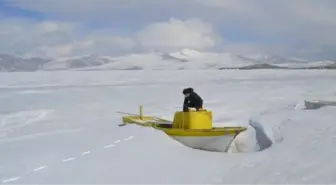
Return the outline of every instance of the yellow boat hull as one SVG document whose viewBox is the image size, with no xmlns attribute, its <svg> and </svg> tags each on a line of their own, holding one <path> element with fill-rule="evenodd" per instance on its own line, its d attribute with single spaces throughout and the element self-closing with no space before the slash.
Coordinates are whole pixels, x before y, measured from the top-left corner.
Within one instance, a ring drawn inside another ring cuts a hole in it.
<svg viewBox="0 0 336 185">
<path fill-rule="evenodd" d="M 227 150 L 234 138 L 241 132 L 245 131 L 248 128 L 244 127 L 215 127 L 208 129 L 194 129 L 174 128 L 172 127 L 173 123 L 170 121 L 155 117 L 147 116 L 142 117 L 136 116 L 126 116 L 122 118 L 124 124 L 135 124 L 140 126 L 149 127 L 159 130 L 163 132 L 175 140 L 184 145 L 191 148 L 210 151 L 227 152 Z"/>
</svg>

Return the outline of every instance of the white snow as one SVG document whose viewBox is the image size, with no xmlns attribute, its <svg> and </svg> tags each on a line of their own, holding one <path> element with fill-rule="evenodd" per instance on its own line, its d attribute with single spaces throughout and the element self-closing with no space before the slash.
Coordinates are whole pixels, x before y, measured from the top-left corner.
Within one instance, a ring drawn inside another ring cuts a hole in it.
<svg viewBox="0 0 336 185">
<path fill-rule="evenodd" d="M 282 57 L 276 57 L 276 56 L 258 53 L 253 55 L 240 55 L 224 52 L 202 52 L 195 50 L 186 48 L 178 52 L 165 53 L 157 52 L 133 54 L 125 55 L 117 57 L 109 57 L 105 56 L 101 58 L 111 61 L 109 63 L 98 66 L 92 66 L 79 69 L 80 70 L 104 70 L 141 69 L 150 70 L 154 69 L 161 70 L 172 70 L 183 69 L 188 70 L 211 69 L 217 69 L 227 67 L 240 67 L 257 64 L 271 64 L 283 67 L 312 67 L 329 65 L 335 63 L 332 61 L 309 61 L 301 59 L 297 59 Z M 60 60 L 55 60 L 50 67 L 57 69 L 56 64 L 61 65 L 63 64 L 56 62 Z M 64 62 L 69 62 L 65 60 L 61 60 Z"/>
<path fill-rule="evenodd" d="M 35 171 L 40 171 L 46 168 L 47 166 L 44 165 L 44 166 L 39 167 L 33 170 L 33 171 L 37 172 Z"/>
<path fill-rule="evenodd" d="M 6 73 L 0 74 L 0 151 L 0 183 L 37 184 L 73 184 L 77 183 L 94 184 L 103 183 L 174 184 L 263 183 L 336 183 L 335 171 L 336 163 L 333 159 L 335 155 L 336 129 L 335 125 L 336 113 L 335 101 L 336 73 L 331 70 L 299 70 L 283 71 L 279 70 L 225 71 L 210 70 L 168 71 L 116 71 L 65 72 Z M 158 116 L 172 120 L 174 111 L 181 110 L 183 101 L 182 90 L 186 87 L 192 87 L 203 97 L 205 107 L 213 111 L 214 126 L 232 126 L 245 125 L 249 129 L 237 136 L 228 153 L 207 152 L 187 148 L 159 131 L 133 125 L 118 127 L 123 115 L 115 112 L 137 113 L 139 105 L 143 105 L 145 114 Z M 305 100 L 317 104 L 324 104 L 325 106 L 306 107 Z M 185 51 L 185 55 L 198 55 L 190 51 Z M 21 93 L 23 92 L 44 92 L 42 93 Z"/>
<path fill-rule="evenodd" d="M 179 52 L 169 53 L 153 53 L 139 54 L 135 54 L 112 58 L 114 62 L 104 65 L 97 67 L 91 67 L 91 69 L 131 69 L 137 67 L 143 69 L 217 69 L 221 67 L 239 67 L 244 66 L 250 64 L 254 64 L 250 61 L 243 60 L 237 56 L 230 53 L 210 53 L 200 52 L 193 50 L 188 49 L 184 49 Z"/>
</svg>

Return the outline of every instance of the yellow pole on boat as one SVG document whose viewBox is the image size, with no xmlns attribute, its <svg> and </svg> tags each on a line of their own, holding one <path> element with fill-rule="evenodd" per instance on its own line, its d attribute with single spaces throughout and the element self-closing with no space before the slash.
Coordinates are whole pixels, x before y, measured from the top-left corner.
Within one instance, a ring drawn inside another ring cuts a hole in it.
<svg viewBox="0 0 336 185">
<path fill-rule="evenodd" d="M 143 108 L 141 104 L 140 106 L 140 118 L 142 121 L 143 117 Z"/>
</svg>

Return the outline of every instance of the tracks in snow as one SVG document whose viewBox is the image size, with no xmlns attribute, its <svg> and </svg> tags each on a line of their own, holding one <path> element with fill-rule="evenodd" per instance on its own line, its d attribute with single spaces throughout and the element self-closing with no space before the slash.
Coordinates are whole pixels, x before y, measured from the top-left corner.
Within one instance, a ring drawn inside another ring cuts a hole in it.
<svg viewBox="0 0 336 185">
<path fill-rule="evenodd" d="M 45 109 L 41 109 L 43 110 L 37 110 L 21 111 L 12 113 L 2 116 L 0 114 L 0 138 L 3 138 L 7 136 L 10 132 L 15 132 L 13 131 L 21 129 L 24 127 L 37 123 L 41 121 L 50 114 L 54 110 Z"/>
<path fill-rule="evenodd" d="M 75 160 L 80 157 L 82 157 L 88 155 L 92 153 L 91 151 L 84 151 L 79 154 L 79 156 L 75 157 L 76 156 L 72 157 L 66 158 L 60 160 L 61 163 L 68 163 Z M 132 136 L 119 140 L 114 141 L 113 144 L 104 145 L 103 148 L 103 149 L 107 149 L 111 148 L 115 146 L 123 141 L 128 141 L 134 138 L 134 136 Z M 19 176 L 17 176 L 8 178 L 1 181 L 1 182 L 5 184 L 5 183 L 9 183 L 17 181 L 23 178 L 25 176 L 23 175 Z M 35 168 L 34 168 L 27 173 L 35 172 L 38 172 L 43 170 L 49 167 L 50 166 L 45 165 L 41 165 Z M 26 172 L 25 174 L 27 174 Z"/>
</svg>

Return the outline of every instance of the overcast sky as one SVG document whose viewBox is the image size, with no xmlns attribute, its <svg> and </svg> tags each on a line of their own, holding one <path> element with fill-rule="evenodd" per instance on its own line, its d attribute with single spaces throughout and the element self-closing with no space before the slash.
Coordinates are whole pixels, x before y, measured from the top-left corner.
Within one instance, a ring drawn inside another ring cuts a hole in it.
<svg viewBox="0 0 336 185">
<path fill-rule="evenodd" d="M 183 48 L 189 48 L 201 51 L 229 52 L 246 54 L 255 53 L 272 53 L 311 59 L 336 59 L 336 0 L 197 0 L 0 0 L 0 52 L 54 57 L 91 54 L 108 55 L 118 55 L 127 53 L 157 51 L 177 51 Z"/>
</svg>

